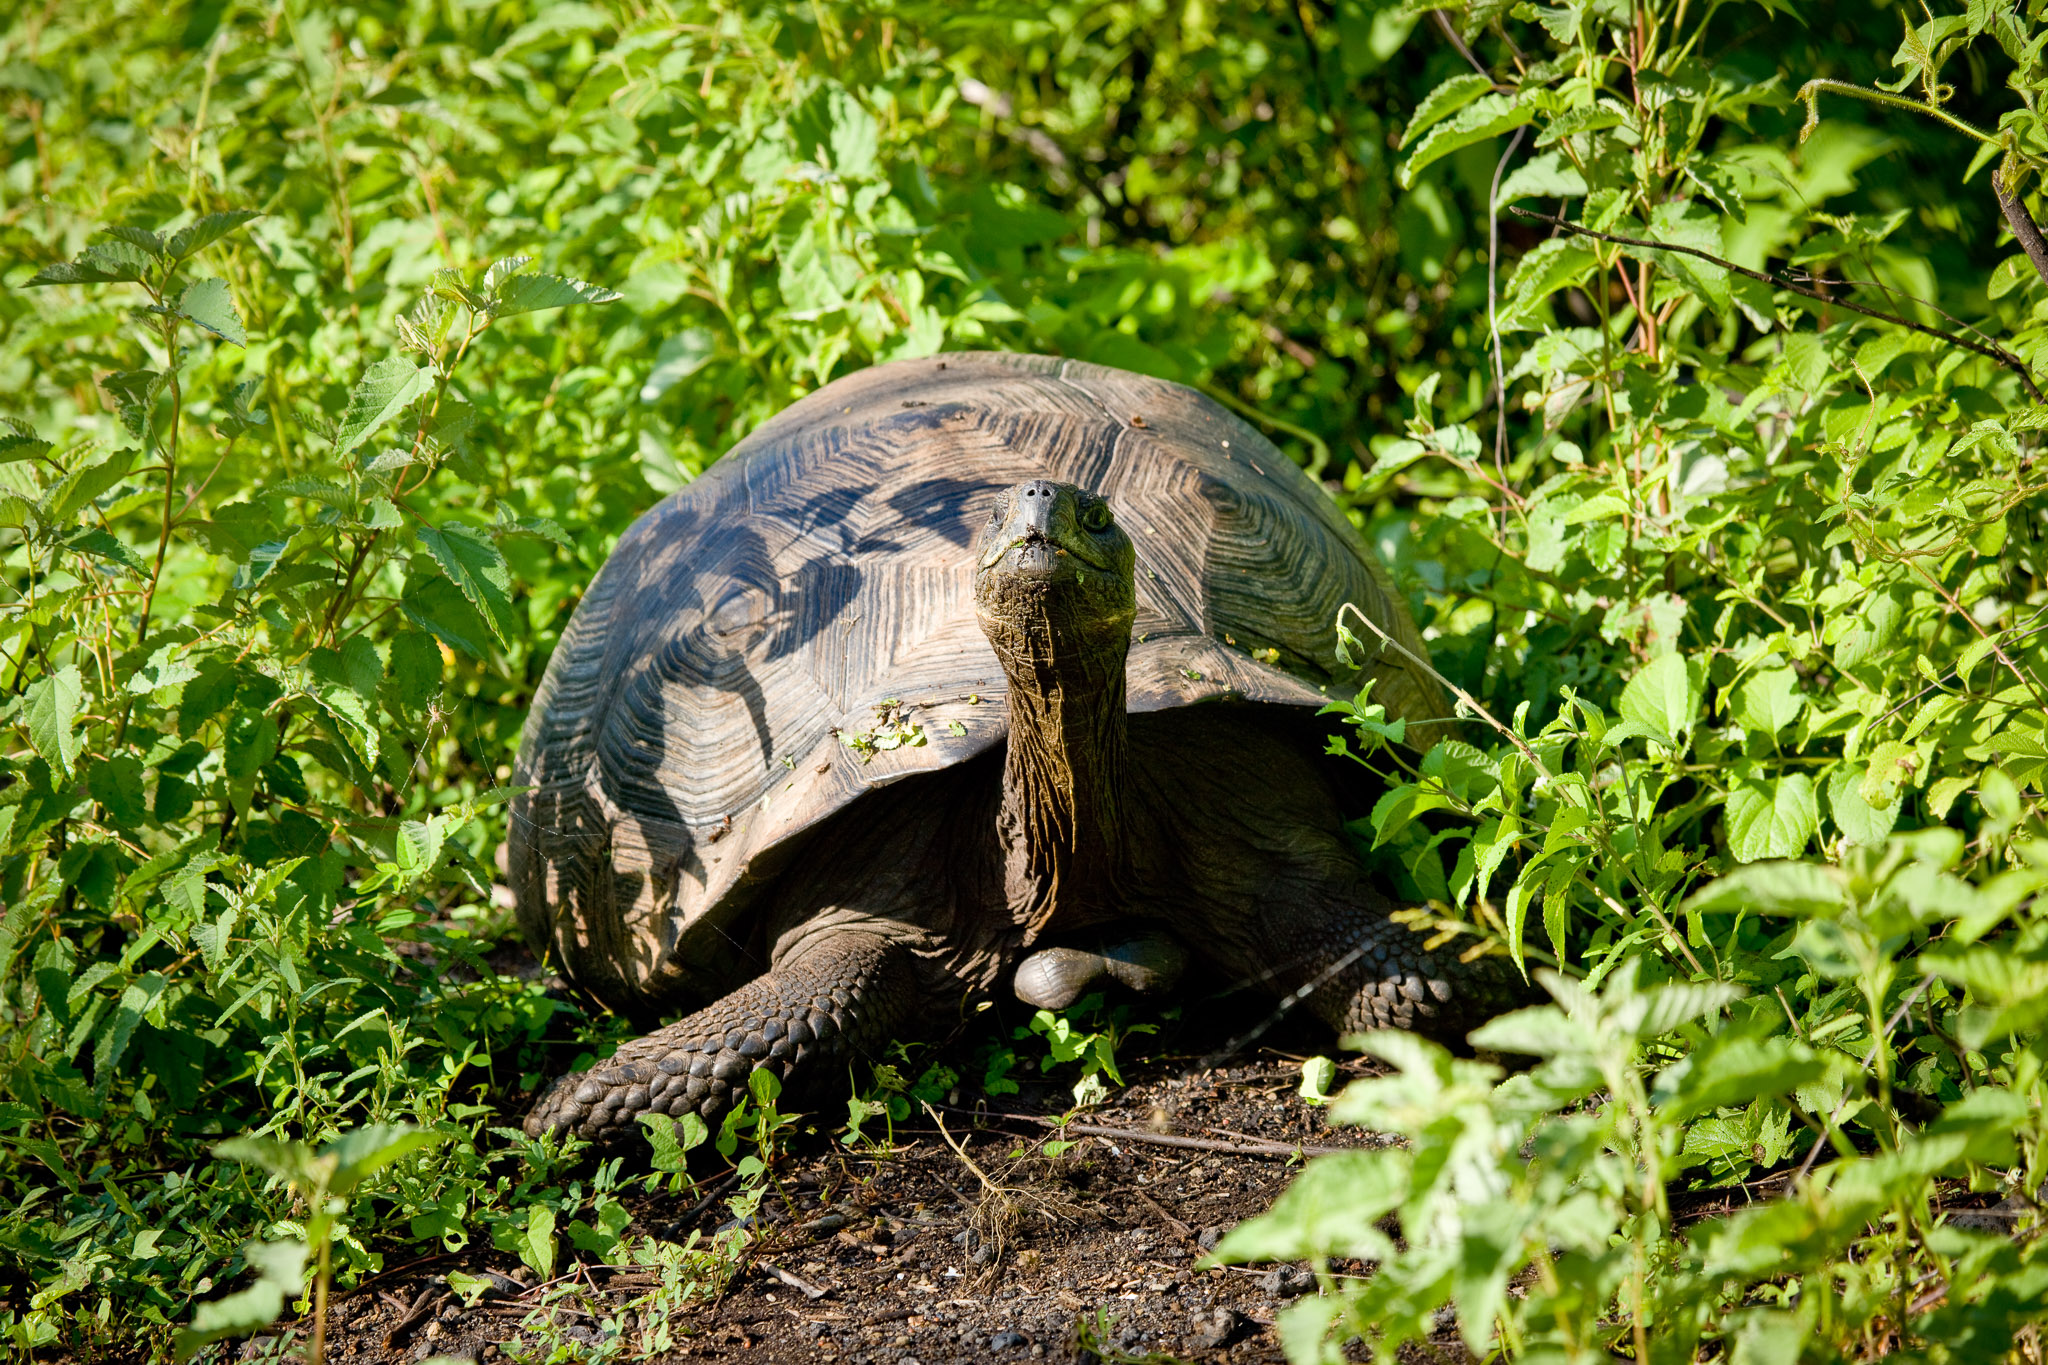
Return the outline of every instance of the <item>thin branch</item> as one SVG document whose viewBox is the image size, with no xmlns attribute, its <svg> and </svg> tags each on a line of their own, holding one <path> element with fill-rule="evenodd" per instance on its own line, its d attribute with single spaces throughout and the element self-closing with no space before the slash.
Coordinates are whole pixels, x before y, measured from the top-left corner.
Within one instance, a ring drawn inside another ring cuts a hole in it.
<svg viewBox="0 0 2048 1365">
<path fill-rule="evenodd" d="M 1679 244 L 1623 236 L 1593 230 L 1565 220 L 1512 206 L 1509 211 L 1568 233 L 1622 246 L 1665 251 L 1691 256 L 1736 274 L 1833 306 L 1927 335 L 1999 363 L 2016 374 L 2034 402 L 2046 401 L 2022 359 L 1995 344 L 1979 343 L 1915 321 L 1843 299 L 1831 297 L 1786 278 L 1751 269 L 1705 251 Z"/>
<path fill-rule="evenodd" d="M 2016 239 L 2043 280 L 2048 282 L 2048 245 L 2023 201 L 2010 183 L 2006 171 L 2011 164 L 2009 160 L 1991 176 L 1992 188 L 2000 209 Z"/>
<path fill-rule="evenodd" d="M 1882 1032 L 1874 1039 L 1862 1065 L 1862 1070 L 1869 1071 L 1890 1032 L 1901 1022 L 1912 1005 L 1936 979 L 1930 974 L 1923 976 L 1919 982 L 1901 1002 L 1885 1022 Z M 1835 1128 L 1836 1124 L 1853 1096 L 1845 1086 L 1844 1093 L 1828 1117 L 1820 1134 L 1787 1186 L 1804 1179 L 1811 1170 L 1821 1148 Z"/>
<path fill-rule="evenodd" d="M 1353 614 L 1389 647 L 1411 663 L 1425 670 L 1469 709 L 1512 743 L 1530 763 L 1535 771 L 1547 778 L 1551 776 L 1546 766 L 1522 737 L 1496 717 L 1471 694 L 1438 671 L 1429 660 L 1418 655 L 1404 646 L 1352 603 L 1346 603 L 1339 613 L 1340 623 L 1346 611 Z"/>
<path fill-rule="evenodd" d="M 1497 163 L 1489 194 L 1487 305 L 1496 393 L 1496 437 L 1494 450 L 1496 471 L 1501 483 L 1506 485 L 1505 453 L 1507 442 L 1507 396 L 1502 348 L 1497 316 L 1498 200 L 1500 185 L 1507 165 L 1522 143 L 1528 129 L 1519 127 Z"/>
<path fill-rule="evenodd" d="M 1432 17 L 1446 38 L 1477 73 L 1492 80 L 1491 74 L 1487 69 L 1476 57 L 1471 49 L 1459 35 L 1443 10 L 1439 9 L 1432 12 Z"/>
</svg>

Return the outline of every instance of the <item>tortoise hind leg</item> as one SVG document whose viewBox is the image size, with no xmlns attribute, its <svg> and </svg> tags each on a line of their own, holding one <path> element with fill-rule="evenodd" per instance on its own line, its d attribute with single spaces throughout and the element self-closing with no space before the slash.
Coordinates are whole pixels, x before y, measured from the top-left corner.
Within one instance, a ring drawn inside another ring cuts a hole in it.
<svg viewBox="0 0 2048 1365">
<path fill-rule="evenodd" d="M 897 1025 L 911 1014 L 917 999 L 909 949 L 885 935 L 842 928 L 810 940 L 751 983 L 675 1023 L 622 1045 L 613 1057 L 586 1072 L 560 1077 L 540 1098 L 523 1123 L 529 1136 L 565 1131 L 610 1143 L 637 1133 L 640 1113 L 697 1113 L 714 1126 L 744 1090 L 751 1070 L 767 1068 L 786 1082 L 836 1072 L 851 1052 L 881 1048 Z"/>
</svg>

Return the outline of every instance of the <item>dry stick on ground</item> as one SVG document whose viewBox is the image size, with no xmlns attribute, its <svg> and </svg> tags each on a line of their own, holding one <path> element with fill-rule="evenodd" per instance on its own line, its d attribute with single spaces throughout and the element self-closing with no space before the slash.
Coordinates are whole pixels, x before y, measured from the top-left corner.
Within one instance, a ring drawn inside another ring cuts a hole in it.
<svg viewBox="0 0 2048 1365">
<path fill-rule="evenodd" d="M 804 1280 L 791 1272 L 773 1263 L 757 1260 L 756 1267 L 780 1282 L 804 1294 L 806 1298 L 813 1301 L 823 1298 L 830 1291 Z"/>
<path fill-rule="evenodd" d="M 1567 233 L 1617 245 L 1676 253 L 1700 259 L 1727 271 L 1848 311 L 1900 326 L 1946 342 L 1999 363 L 2016 374 L 2035 403 L 2045 400 L 2025 363 L 2013 353 L 1991 342 L 1980 343 L 1907 318 L 1829 295 L 1785 277 L 1745 267 L 1709 252 L 1680 244 L 1624 236 L 1597 231 L 1562 219 L 1511 205 L 1510 212 Z"/>
<path fill-rule="evenodd" d="M 1357 1150 L 1353 1148 L 1308 1144 L 1287 1144 L 1260 1139 L 1237 1141 L 1209 1139 L 1103 1125 L 1060 1121 L 1042 1116 L 992 1111 L 973 1111 L 949 1107 L 954 1112 L 979 1118 L 1026 1123 L 1053 1130 L 1120 1141 L 1218 1153 L 1260 1156 L 1291 1157 L 1295 1155 L 1320 1155 Z"/>
</svg>

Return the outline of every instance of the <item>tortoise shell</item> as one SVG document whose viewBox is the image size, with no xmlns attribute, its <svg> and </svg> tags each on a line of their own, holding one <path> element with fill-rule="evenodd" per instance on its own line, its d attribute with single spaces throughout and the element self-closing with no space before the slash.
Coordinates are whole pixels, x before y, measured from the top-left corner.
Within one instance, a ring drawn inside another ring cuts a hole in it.
<svg viewBox="0 0 2048 1365">
<path fill-rule="evenodd" d="M 535 696 L 517 763 L 509 868 L 523 930 L 538 949 L 553 946 L 570 975 L 617 1009 L 680 1003 L 724 990 L 747 934 L 744 912 L 815 827 L 875 787 L 962 762 L 1006 738 L 1005 678 L 975 619 L 973 546 L 999 490 L 1045 476 L 1103 493 L 1136 546 L 1136 620 L 1127 669 L 1129 707 L 1141 713 L 1225 699 L 1313 708 L 1371 676 L 1390 716 L 1420 721 L 1445 714 L 1435 680 L 1386 651 L 1361 673 L 1340 662 L 1332 624 L 1348 601 L 1422 655 L 1413 624 L 1359 535 L 1312 480 L 1260 435 L 1207 397 L 1177 384 L 1069 360 L 1008 354 L 956 353 L 883 365 L 834 382 L 781 413 L 628 529 L 574 613 Z"/>
</svg>

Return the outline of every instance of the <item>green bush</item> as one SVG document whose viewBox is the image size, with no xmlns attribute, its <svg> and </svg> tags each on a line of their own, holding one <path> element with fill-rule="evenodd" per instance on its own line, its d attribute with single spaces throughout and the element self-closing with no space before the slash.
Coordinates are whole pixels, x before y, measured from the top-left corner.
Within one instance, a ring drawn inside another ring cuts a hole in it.
<svg viewBox="0 0 2048 1365">
<path fill-rule="evenodd" d="M 1392 1071 L 1345 1090 L 1332 1118 L 1406 1136 L 1408 1146 L 1316 1161 L 1270 1214 L 1233 1232 L 1219 1256 L 1315 1260 L 1329 1292 L 1290 1310 L 1284 1330 L 1291 1359 L 1334 1362 L 1357 1336 L 1382 1360 L 1436 1332 L 1448 1307 L 1471 1351 L 1533 1360 L 1822 1361 L 1900 1352 L 1925 1360 L 2039 1359 L 2048 1264 L 2038 1253 L 2048 1149 L 2042 1022 L 2048 1015 L 2048 841 L 2039 837 L 2048 751 L 2048 572 L 2038 362 L 2048 335 L 2048 253 L 1940 280 L 1911 249 L 1909 203 L 1830 213 L 1816 203 L 1879 146 L 1846 97 L 1929 121 L 1954 141 L 1951 193 L 2024 204 L 2048 158 L 2039 118 L 2048 32 L 2006 5 L 1908 20 L 1895 79 L 1881 88 L 1752 62 L 1736 6 L 1667 11 L 1595 5 L 1460 12 L 1465 36 L 1498 64 L 1442 83 L 1408 124 L 1403 178 L 1462 144 L 1500 146 L 1503 214 L 1534 201 L 1548 234 L 1504 273 L 1491 321 L 1521 432 L 1435 421 L 1424 385 L 1407 436 L 1358 481 L 1368 490 L 1417 466 L 1448 465 L 1464 482 L 1410 551 L 1473 626 L 1486 700 L 1464 693 L 1467 733 L 1410 762 L 1369 697 L 1336 708 L 1353 732 L 1334 744 L 1385 775 L 1388 790 L 1358 832 L 1432 910 L 1416 918 L 1445 942 L 1510 955 L 1555 999 L 1475 1032 L 1475 1046 L 1539 1059 L 1518 1075 L 1394 1034 L 1357 1040 Z M 1956 118 L 1941 68 L 1966 60 L 2000 110 L 1991 133 Z M 1332 1257 L 1376 1262 L 1370 1277 L 1330 1274 Z M 1350 620 L 1347 647 L 1382 647 Z"/>
<path fill-rule="evenodd" d="M 801 393 L 874 361 L 965 346 L 1054 351 L 1183 380 L 1238 408 L 1322 478 L 1396 566 L 1441 671 L 1490 715 L 1416 765 L 1383 744 L 1367 697 L 1344 728 L 1391 790 L 1359 835 L 1431 932 L 1562 972 L 1560 1011 L 1511 1026 L 1544 1067 L 1508 1081 L 1421 1049 L 1336 1112 L 1415 1137 L 1413 1152 L 1347 1175 L 1349 1231 L 1307 1232 L 1281 1208 L 1256 1253 L 1387 1257 L 1371 1223 L 1400 1208 L 1405 1250 L 1289 1321 L 1303 1357 L 1370 1324 L 1387 1350 L 1454 1296 L 1475 1344 L 1625 1350 L 1654 1304 L 1653 1352 L 1719 1338 L 1766 1361 L 1794 1324 L 1815 1356 L 2005 1332 L 2030 1314 L 2041 1153 L 2035 831 L 2044 771 L 2038 440 L 2029 388 L 2042 281 L 1991 246 L 2000 217 L 1971 134 L 1923 114 L 1821 89 L 1818 129 L 1802 143 L 1799 84 L 1888 82 L 2009 144 L 2022 198 L 2041 156 L 2031 28 L 1993 4 L 1951 19 L 1893 7 L 1946 76 L 1892 67 L 1866 7 L 1474 6 L 1461 37 L 1389 0 L 1196 4 L 330 4 L 147 6 L 130 2 L 11 11 L 0 31 L 0 599 L 0 1201 L 0 1340 L 72 1355 L 172 1349 L 173 1330 L 230 1289 L 288 1299 L 300 1272 L 263 1247 L 317 1242 L 340 1281 L 475 1236 L 538 1267 L 574 1253 L 659 1267 L 669 1308 L 722 1284 L 734 1249 L 628 1243 L 615 1166 L 584 1176 L 507 1127 L 535 1080 L 601 1051 L 623 1026 L 565 1008 L 492 952 L 511 932 L 488 887 L 524 705 L 577 596 L 628 521 Z M 232 1155 L 327 1150 L 383 1123 L 443 1135 L 316 1209 Z M 1680 1227 L 1695 1195 L 1792 1169 L 1826 1156 L 1754 1220 Z M 1775 269 L 1775 285 L 1669 250 L 1574 236 L 1506 210 L 1560 204 L 1577 226 Z M 2017 1241 L 1938 1224 L 1963 1189 L 2015 1199 Z M 655 1136 L 659 1182 L 679 1181 L 682 1126 Z M 1844 312 L 1854 302 L 1944 335 Z"/>
</svg>

